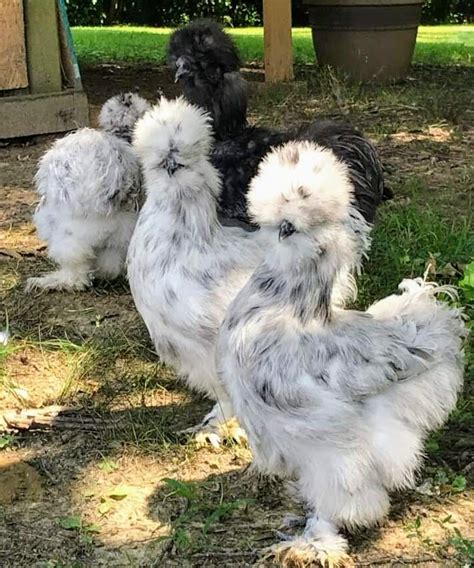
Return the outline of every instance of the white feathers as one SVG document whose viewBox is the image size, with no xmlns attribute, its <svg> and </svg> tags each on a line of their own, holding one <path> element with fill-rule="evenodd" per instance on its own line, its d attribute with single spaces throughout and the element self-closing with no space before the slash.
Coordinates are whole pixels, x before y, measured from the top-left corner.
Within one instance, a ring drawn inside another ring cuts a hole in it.
<svg viewBox="0 0 474 568">
<path fill-rule="evenodd" d="M 300 246 L 287 248 L 288 254 L 286 259 L 291 266 L 300 255 L 312 255 L 315 246 L 325 246 L 325 233 L 330 237 L 337 226 L 338 239 L 332 257 L 337 264 L 337 278 L 332 297 L 333 303 L 340 305 L 356 297 L 356 287 L 353 274 L 360 272 L 363 259 L 367 256 L 371 242 L 371 227 L 353 205 L 353 187 L 350 181 L 347 165 L 337 159 L 332 151 L 309 142 L 290 142 L 270 152 L 260 165 L 258 173 L 252 181 L 248 194 L 248 208 L 253 220 L 265 228 L 277 228 L 284 221 L 291 222 L 300 236 Z M 280 263 L 285 257 L 282 253 L 277 259 Z M 335 241 L 329 237 L 329 247 Z M 318 228 L 317 238 L 312 233 Z"/>
<path fill-rule="evenodd" d="M 102 129 L 117 136 L 130 140 L 135 125 L 137 121 L 150 107 L 149 103 L 144 99 L 135 93 L 122 93 L 107 100 L 102 107 L 99 117 L 99 123 Z"/>
<path fill-rule="evenodd" d="M 214 142 L 209 114 L 180 98 L 174 101 L 163 99 L 153 108 L 134 94 L 116 96 L 105 104 L 100 115 L 101 131 L 85 128 L 56 142 L 40 162 L 35 181 L 41 201 L 35 216 L 39 236 L 48 242 L 49 256 L 59 264 L 59 271 L 29 281 L 29 287 L 83 289 L 96 275 L 112 278 L 121 273 L 128 247 L 128 275 L 133 298 L 161 359 L 175 368 L 190 386 L 218 402 L 202 424 L 217 436 L 221 425 L 236 415 L 247 431 L 257 467 L 264 472 L 296 478 L 297 487 L 313 513 L 302 536 L 291 543 L 306 560 L 335 561 L 346 553 L 347 543 L 337 532 L 340 526 L 369 525 L 380 521 L 389 509 L 388 491 L 410 485 L 420 464 L 425 436 L 443 423 L 454 406 L 462 383 L 462 340 L 466 332 L 458 311 L 436 300 L 437 293 L 451 291 L 417 280 L 403 280 L 400 293 L 381 300 L 362 313 L 339 308 L 355 289 L 354 276 L 370 246 L 370 227 L 354 206 L 354 190 L 347 167 L 331 151 L 308 142 L 291 142 L 272 151 L 262 162 L 248 192 L 249 212 L 262 229 L 252 233 L 219 224 L 216 205 L 221 191 L 221 178 L 208 159 Z M 146 200 L 137 219 L 140 197 L 140 165 L 143 171 Z M 285 544 L 277 554 L 289 552 Z M 133 147 L 128 143 L 133 129 Z"/>
<path fill-rule="evenodd" d="M 29 279 L 28 288 L 33 287 L 80 290 L 89 285 L 93 276 L 115 278 L 122 272 L 128 245 L 136 220 L 140 194 L 140 171 L 138 161 L 131 146 L 127 141 L 134 121 L 148 106 L 147 101 L 133 94 L 115 96 L 104 104 L 101 115 L 101 122 L 106 131 L 83 128 L 56 141 L 50 150 L 41 158 L 35 180 L 36 187 L 41 200 L 34 217 L 39 237 L 48 242 L 48 256 L 61 266 L 59 270 L 42 277 Z"/>
<path fill-rule="evenodd" d="M 337 199 L 328 206 L 322 185 L 303 183 L 297 158 L 284 167 L 295 170 L 296 188 L 284 193 L 276 179 L 264 195 L 259 180 L 254 182 L 249 204 L 273 233 L 273 243 L 262 262 L 229 307 L 219 333 L 217 356 L 219 374 L 230 395 L 237 417 L 247 432 L 257 467 L 264 472 L 296 478 L 302 497 L 314 512 L 301 538 L 294 543 L 298 550 L 316 560 L 329 551 L 335 556 L 343 554 L 342 537 L 334 539 L 336 527 L 374 524 L 382 519 L 389 507 L 388 490 L 409 486 L 421 461 L 423 442 L 429 432 L 443 423 L 454 406 L 462 383 L 462 339 L 466 332 L 459 312 L 436 300 L 436 288 L 421 281 L 402 281 L 402 294 L 391 296 L 373 305 L 366 313 L 335 309 L 332 295 L 338 274 L 348 265 L 354 239 L 348 218 L 350 200 L 338 173 L 333 178 Z M 287 176 L 286 188 L 290 185 L 291 175 Z M 323 202 L 316 204 L 320 193 Z"/>
<path fill-rule="evenodd" d="M 248 194 L 249 211 L 253 220 L 262 226 L 277 226 L 285 219 L 291 222 L 299 231 L 308 230 L 321 223 L 330 223 L 339 220 L 347 215 L 347 208 L 353 196 L 353 188 L 349 180 L 349 174 L 347 166 L 336 158 L 333 152 L 309 142 L 290 142 L 270 152 L 260 164 L 258 174 L 251 182 Z"/>
<path fill-rule="evenodd" d="M 214 357 L 217 331 L 229 303 L 248 278 L 263 254 L 262 234 L 258 233 L 247 233 L 241 229 L 222 227 L 217 220 L 216 197 L 220 191 L 220 178 L 209 162 L 208 154 L 211 138 L 208 116 L 182 99 L 171 101 L 163 100 L 139 121 L 133 141 L 144 167 L 144 181 L 147 197 L 131 242 L 128 257 L 128 273 L 132 294 L 138 310 L 146 323 L 157 352 L 162 360 L 174 366 L 190 387 L 199 390 L 219 403 L 205 422 L 211 428 L 231 418 L 233 414 L 228 398 L 217 377 Z"/>
<path fill-rule="evenodd" d="M 48 152 L 41 158 L 35 178 L 36 189 L 42 200 L 41 206 L 65 206 L 71 214 L 91 214 L 108 215 L 120 205 L 128 200 L 131 210 L 138 197 L 139 187 L 139 166 L 130 144 L 112 134 L 88 128 L 83 128 L 56 141 Z"/>
<path fill-rule="evenodd" d="M 183 162 L 182 166 L 189 166 L 197 159 L 208 156 L 212 142 L 212 127 L 209 115 L 198 107 L 192 106 L 181 97 L 175 100 L 168 100 L 163 97 L 158 105 L 154 106 L 136 125 L 133 142 L 145 167 L 164 167 L 163 160 L 171 154 L 179 151 L 179 155 Z"/>
</svg>

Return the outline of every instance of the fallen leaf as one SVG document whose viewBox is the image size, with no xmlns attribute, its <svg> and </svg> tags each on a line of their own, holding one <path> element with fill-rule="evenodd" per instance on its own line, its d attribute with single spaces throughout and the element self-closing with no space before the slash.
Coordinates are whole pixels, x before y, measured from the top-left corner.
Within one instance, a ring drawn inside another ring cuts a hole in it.
<svg viewBox="0 0 474 568">
<path fill-rule="evenodd" d="M 128 493 L 125 488 L 121 487 L 118 487 L 108 494 L 109 498 L 118 501 L 125 499 L 128 495 Z"/>
<path fill-rule="evenodd" d="M 77 530 L 81 528 L 82 522 L 80 517 L 78 516 L 70 516 L 68 517 L 63 517 L 59 519 L 59 523 L 62 528 L 69 530 Z"/>
</svg>

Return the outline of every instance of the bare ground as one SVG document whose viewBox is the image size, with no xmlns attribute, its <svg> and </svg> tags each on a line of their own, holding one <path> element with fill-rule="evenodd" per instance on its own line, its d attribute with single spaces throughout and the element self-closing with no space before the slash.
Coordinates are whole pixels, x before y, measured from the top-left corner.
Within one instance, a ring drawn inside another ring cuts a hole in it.
<svg viewBox="0 0 474 568">
<path fill-rule="evenodd" d="M 280 482 L 260 480 L 247 470 L 251 454 L 235 445 L 219 449 L 199 448 L 175 432 L 194 424 L 211 405 L 185 390 L 157 360 L 124 281 L 98 284 L 89 293 L 24 293 L 25 278 L 49 269 L 43 245 L 37 239 L 30 219 L 37 199 L 31 185 L 37 161 L 55 137 L 39 137 L 0 147 L 0 185 L 2 196 L 0 219 L 0 317 L 6 317 L 15 339 L 0 371 L 0 409 L 40 408 L 58 403 L 73 409 L 56 428 L 16 433 L 0 452 L 0 565 L 5 567 L 188 566 L 238 567 L 255 565 L 262 549 L 276 541 L 275 531 L 285 513 L 301 511 Z M 303 69 L 296 85 L 267 89 L 260 84 L 260 71 L 248 70 L 252 83 L 252 120 L 267 124 L 287 125 L 321 115 L 351 119 L 378 142 L 397 203 L 433 204 L 451 220 L 466 217 L 472 213 L 474 130 L 474 72 L 472 68 L 417 68 L 406 82 L 386 88 L 352 88 L 330 74 L 317 75 Z M 457 566 L 468 561 L 465 550 L 473 536 L 474 507 L 471 494 L 463 485 L 473 475 L 472 420 L 456 420 L 438 436 L 420 478 L 421 490 L 394 496 L 391 517 L 379 528 L 350 535 L 351 552 L 358 566 Z M 83 69 L 93 125 L 101 102 L 118 91 L 139 86 L 141 93 L 153 99 L 159 89 L 169 96 L 177 92 L 166 71 L 151 67 L 104 66 Z"/>
</svg>

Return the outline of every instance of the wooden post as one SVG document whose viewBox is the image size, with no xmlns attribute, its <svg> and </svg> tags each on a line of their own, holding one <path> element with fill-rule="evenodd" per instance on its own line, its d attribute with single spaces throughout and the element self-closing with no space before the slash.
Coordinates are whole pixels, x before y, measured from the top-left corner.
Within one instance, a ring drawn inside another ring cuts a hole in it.
<svg viewBox="0 0 474 568">
<path fill-rule="evenodd" d="M 291 27 L 292 23 L 291 18 L 291 0 L 263 0 L 264 40 L 265 80 L 270 83 L 292 80 L 294 78 L 293 69 L 293 63 Z"/>
<path fill-rule="evenodd" d="M 58 92 L 62 89 L 60 59 L 60 46 L 57 23 L 56 0 L 25 0 L 26 39 L 28 66 L 28 73 L 31 93 Z"/>
</svg>

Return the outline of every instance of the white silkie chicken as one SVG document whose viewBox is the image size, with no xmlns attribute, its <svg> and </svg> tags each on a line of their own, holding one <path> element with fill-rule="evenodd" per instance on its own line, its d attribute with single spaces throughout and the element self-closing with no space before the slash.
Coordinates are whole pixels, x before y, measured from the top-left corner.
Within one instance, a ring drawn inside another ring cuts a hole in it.
<svg viewBox="0 0 474 568">
<path fill-rule="evenodd" d="M 64 290 L 82 290 L 91 284 L 93 277 L 113 279 L 123 272 L 128 245 L 137 219 L 140 188 L 140 172 L 139 163 L 130 143 L 131 133 L 136 122 L 149 107 L 147 101 L 132 92 L 111 97 L 102 107 L 99 119 L 101 130 L 83 128 L 56 141 L 52 147 L 41 159 L 35 178 L 36 188 L 41 200 L 34 216 L 39 238 L 48 242 L 48 256 L 59 265 L 59 269 L 39 277 L 30 278 L 27 283 L 27 289 L 38 288 Z"/>
<path fill-rule="evenodd" d="M 354 238 L 347 230 L 347 219 L 352 190 L 346 166 L 337 160 L 331 152 L 309 143 L 293 143 L 276 150 L 267 158 L 249 190 L 249 207 L 255 221 L 273 237 L 273 246 L 228 309 L 219 334 L 217 351 L 219 375 L 231 398 L 237 418 L 246 430 L 258 470 L 296 479 L 297 488 L 311 512 L 302 535 L 273 547 L 273 554 L 284 563 L 301 566 L 316 561 L 334 566 L 346 560 L 347 542 L 338 532 L 341 527 L 369 526 L 383 519 L 389 508 L 388 491 L 410 486 L 423 455 L 423 443 L 428 433 L 442 425 L 455 406 L 463 375 L 462 339 L 465 331 L 460 312 L 435 299 L 443 288 L 417 280 L 404 280 L 400 286 L 401 294 L 389 296 L 363 312 L 338 309 L 331 302 L 335 278 L 354 255 Z M 304 183 L 299 174 L 305 163 L 318 164 Z M 275 170 L 278 164 L 281 171 L 271 187 L 266 182 L 267 169 Z"/>
<path fill-rule="evenodd" d="M 201 109 L 188 103 L 182 98 L 172 101 L 163 99 L 137 123 L 133 142 L 142 164 L 146 197 L 129 249 L 128 260 L 128 275 L 135 304 L 146 324 L 158 355 L 167 364 L 174 366 L 190 387 L 217 401 L 213 409 L 195 430 L 214 445 L 219 443 L 223 426 L 234 417 L 226 392 L 218 381 L 215 366 L 215 346 L 218 329 L 229 303 L 244 284 L 262 257 L 264 248 L 260 232 L 249 233 L 239 227 L 221 227 L 217 215 L 217 199 L 222 186 L 219 175 L 208 159 L 213 139 L 209 115 Z M 241 432 L 227 424 L 223 432 L 238 438 Z"/>
</svg>

